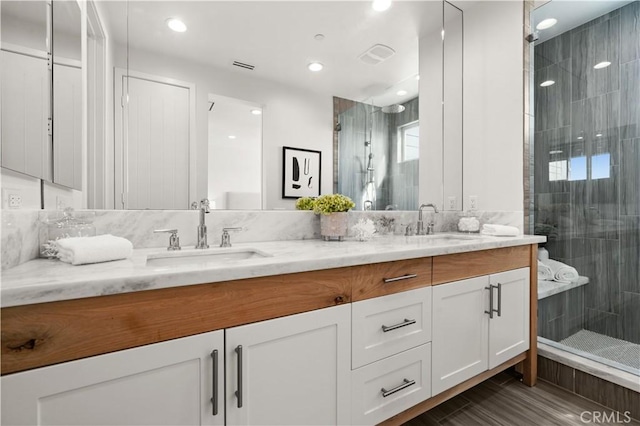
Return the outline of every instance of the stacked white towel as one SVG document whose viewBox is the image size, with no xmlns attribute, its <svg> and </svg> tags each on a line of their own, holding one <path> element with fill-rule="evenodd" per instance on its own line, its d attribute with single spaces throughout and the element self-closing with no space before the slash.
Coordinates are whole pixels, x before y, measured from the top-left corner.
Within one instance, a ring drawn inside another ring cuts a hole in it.
<svg viewBox="0 0 640 426">
<path fill-rule="evenodd" d="M 580 277 L 576 269 L 570 266 L 558 261 L 551 259 L 549 259 L 543 262 L 543 263 L 550 268 L 553 274 L 553 280 L 562 283 L 569 283 L 575 281 Z"/>
<path fill-rule="evenodd" d="M 542 261 L 538 260 L 538 279 L 541 280 L 545 280 L 550 281 L 554 280 L 554 274 L 551 268 L 543 262 Z"/>
<path fill-rule="evenodd" d="M 520 230 L 516 227 L 503 225 L 491 224 L 484 224 L 482 227 L 481 234 L 485 235 L 496 236 L 516 236 L 520 235 Z"/>
<path fill-rule="evenodd" d="M 133 247 L 132 243 L 126 239 L 108 234 L 99 236 L 87 237 L 68 238 L 57 240 L 56 242 L 58 249 L 58 257 L 61 261 L 75 265 L 104 262 L 128 258 L 132 255 Z"/>
</svg>

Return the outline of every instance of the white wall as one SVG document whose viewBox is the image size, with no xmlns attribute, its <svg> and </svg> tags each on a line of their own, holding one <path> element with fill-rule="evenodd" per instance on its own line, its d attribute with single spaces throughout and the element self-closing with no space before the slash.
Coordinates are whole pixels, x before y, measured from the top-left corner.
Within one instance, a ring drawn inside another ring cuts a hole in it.
<svg viewBox="0 0 640 426">
<path fill-rule="evenodd" d="M 262 116 L 250 113 L 252 109 L 262 109 L 261 105 L 252 104 L 226 97 L 216 95 L 209 99 L 215 102 L 212 109 L 208 114 L 209 121 L 208 168 L 208 195 L 212 208 L 221 209 L 261 209 L 262 205 L 261 193 L 262 189 Z M 235 195 L 231 201 L 227 199 L 231 192 Z M 229 135 L 234 135 L 236 139 L 229 139 Z M 234 201 L 241 201 L 240 205 Z"/>
<path fill-rule="evenodd" d="M 197 193 L 199 198 L 207 196 L 207 186 L 208 94 L 216 94 L 235 98 L 258 104 L 263 106 L 263 163 L 264 209 L 293 209 L 295 200 L 282 200 L 282 146 L 289 146 L 319 150 L 322 152 L 322 193 L 331 193 L 333 172 L 332 153 L 333 136 L 332 131 L 333 103 L 331 94 L 321 95 L 311 91 L 286 86 L 257 77 L 248 70 L 230 70 L 213 68 L 202 64 L 189 64 L 145 52 L 130 50 L 129 57 L 129 66 L 132 70 L 193 83 L 196 85 L 196 107 L 197 169 L 204 172 L 197 174 Z M 125 67 L 124 57 L 121 52 L 116 58 L 116 66 Z"/>
<path fill-rule="evenodd" d="M 478 195 L 478 210 L 505 211 L 523 211 L 523 116 L 523 3 L 516 1 L 455 2 L 464 9 L 464 68 L 464 207 L 468 208 L 469 196 Z"/>
</svg>

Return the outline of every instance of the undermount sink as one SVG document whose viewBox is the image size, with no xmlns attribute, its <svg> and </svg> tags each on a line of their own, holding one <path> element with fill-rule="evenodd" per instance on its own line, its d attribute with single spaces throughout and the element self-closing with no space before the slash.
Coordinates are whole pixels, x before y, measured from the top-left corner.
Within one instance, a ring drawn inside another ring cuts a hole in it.
<svg viewBox="0 0 640 426">
<path fill-rule="evenodd" d="M 175 251 L 148 255 L 146 263 L 150 266 L 172 266 L 195 265 L 201 264 L 204 265 L 212 265 L 257 258 L 271 257 L 272 255 L 253 248 L 211 248 L 211 249 Z"/>
</svg>

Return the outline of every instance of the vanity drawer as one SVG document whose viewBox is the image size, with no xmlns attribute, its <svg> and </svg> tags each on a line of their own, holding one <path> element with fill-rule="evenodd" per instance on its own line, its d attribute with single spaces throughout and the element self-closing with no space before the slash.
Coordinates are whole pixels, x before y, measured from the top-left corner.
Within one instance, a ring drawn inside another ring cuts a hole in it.
<svg viewBox="0 0 640 426">
<path fill-rule="evenodd" d="M 354 369 L 431 341 L 431 321 L 432 287 L 423 288 L 358 302 L 352 304 L 352 365 Z"/>
<path fill-rule="evenodd" d="M 352 272 L 352 300 L 355 301 L 368 299 L 387 295 L 423 287 L 431 285 L 432 265 L 432 258 L 428 257 L 365 265 L 353 267 Z"/>
<path fill-rule="evenodd" d="M 431 344 L 429 343 L 352 371 L 352 425 L 370 425 L 377 424 L 431 397 L 430 377 L 431 363 Z"/>
</svg>

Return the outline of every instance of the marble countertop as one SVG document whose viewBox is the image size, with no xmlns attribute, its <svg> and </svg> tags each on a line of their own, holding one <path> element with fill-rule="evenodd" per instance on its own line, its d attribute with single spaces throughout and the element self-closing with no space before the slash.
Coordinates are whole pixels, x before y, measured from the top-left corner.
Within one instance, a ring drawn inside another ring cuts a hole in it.
<svg viewBox="0 0 640 426">
<path fill-rule="evenodd" d="M 581 276 L 573 282 L 567 283 L 562 283 L 554 281 L 542 280 L 538 280 L 538 300 L 578 287 L 585 285 L 589 283 L 589 278 Z"/>
<path fill-rule="evenodd" d="M 56 260 L 38 259 L 27 262 L 2 272 L 0 289 L 1 307 L 6 307 L 181 286 L 343 267 L 423 257 L 540 243 L 545 241 L 545 237 L 537 236 L 499 237 L 459 234 L 438 234 L 427 236 L 400 236 L 378 237 L 366 242 L 351 240 L 340 242 L 328 242 L 317 240 L 283 241 L 234 244 L 233 249 L 256 249 L 270 256 L 220 262 L 206 261 L 169 266 L 147 265 L 147 257 L 168 252 L 163 248 L 135 250 L 131 259 L 79 266 L 73 266 Z M 183 248 L 180 254 L 203 253 L 191 248 Z M 208 251 L 217 252 L 228 249 L 213 247 Z"/>
</svg>

